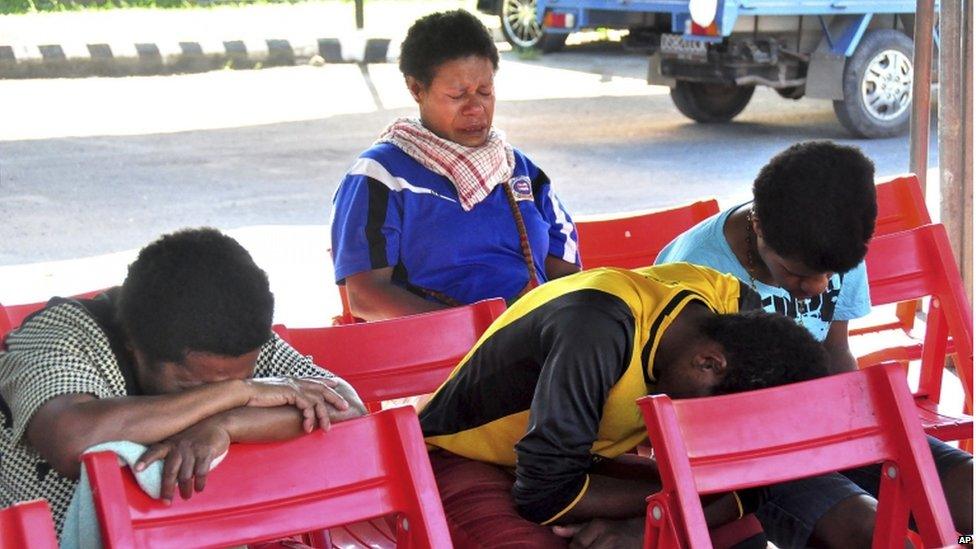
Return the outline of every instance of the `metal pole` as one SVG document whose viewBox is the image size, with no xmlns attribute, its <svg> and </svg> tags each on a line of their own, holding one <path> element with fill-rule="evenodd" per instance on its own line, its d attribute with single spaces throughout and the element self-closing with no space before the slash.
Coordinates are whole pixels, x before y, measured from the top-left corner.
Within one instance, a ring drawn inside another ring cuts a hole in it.
<svg viewBox="0 0 976 549">
<path fill-rule="evenodd" d="M 971 303 L 973 299 L 973 257 L 974 243 L 973 234 L 974 212 L 973 207 L 974 145 L 974 61 L 974 29 L 973 0 L 965 0 L 962 5 L 961 19 L 962 23 L 961 37 L 962 41 L 961 53 L 963 81 L 961 102 L 963 106 L 963 156 L 964 176 L 962 181 L 964 198 L 963 219 L 963 249 L 965 254 L 961 266 L 964 282 Z"/>
<path fill-rule="evenodd" d="M 940 0 L 939 89 L 938 135 L 941 222 L 946 226 L 949 239 L 959 264 L 961 268 L 968 253 L 963 247 L 964 185 L 966 168 L 963 164 L 965 155 L 964 151 L 963 118 L 963 72 L 961 28 L 963 24 L 963 6 L 967 0 Z"/>
<path fill-rule="evenodd" d="M 960 225 L 963 206 L 962 193 L 962 180 L 964 173 L 962 162 L 962 115 L 961 92 L 962 77 L 961 46 L 961 8 L 964 0 L 941 0 L 940 7 L 939 82 L 938 136 L 941 222 L 946 226 L 950 241 L 959 260 L 961 234 Z"/>
<path fill-rule="evenodd" d="M 355 20 L 357 29 L 363 29 L 364 25 L 364 0 L 355 0 Z"/>
<path fill-rule="evenodd" d="M 934 14 L 934 0 L 917 0 L 914 28 L 913 93 L 913 107 L 910 129 L 910 170 L 917 175 L 924 193 L 926 186 L 926 175 L 928 160 L 928 143 L 929 139 L 932 61 Z"/>
<path fill-rule="evenodd" d="M 940 7 L 940 41 L 939 64 L 940 73 L 939 100 L 939 119 L 940 199 L 941 221 L 945 226 L 963 276 L 963 280 L 971 299 L 972 291 L 972 181 L 973 176 L 972 61 L 972 15 L 970 11 L 972 0 L 942 0 Z"/>
</svg>

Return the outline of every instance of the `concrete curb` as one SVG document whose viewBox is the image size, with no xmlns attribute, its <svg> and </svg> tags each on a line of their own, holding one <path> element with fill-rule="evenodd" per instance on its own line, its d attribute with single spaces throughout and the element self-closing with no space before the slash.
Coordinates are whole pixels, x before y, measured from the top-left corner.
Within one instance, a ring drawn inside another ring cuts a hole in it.
<svg viewBox="0 0 976 549">
<path fill-rule="evenodd" d="M 201 72 L 225 68 L 244 69 L 305 64 L 312 60 L 327 63 L 379 63 L 396 62 L 399 56 L 399 40 L 352 36 L 345 38 L 238 40 L 206 42 L 93 43 L 89 44 L 0 45 L 0 79 L 148 75 Z"/>
</svg>

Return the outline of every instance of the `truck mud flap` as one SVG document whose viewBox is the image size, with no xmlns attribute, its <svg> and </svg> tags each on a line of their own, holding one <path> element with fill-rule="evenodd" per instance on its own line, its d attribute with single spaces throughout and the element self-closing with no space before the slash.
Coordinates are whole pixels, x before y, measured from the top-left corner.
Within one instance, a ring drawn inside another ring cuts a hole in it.
<svg viewBox="0 0 976 549">
<path fill-rule="evenodd" d="M 670 77 L 662 75 L 661 70 L 661 56 L 658 52 L 650 56 L 648 66 L 647 83 L 651 85 L 659 85 L 671 87 L 674 87 L 676 80 Z"/>
</svg>

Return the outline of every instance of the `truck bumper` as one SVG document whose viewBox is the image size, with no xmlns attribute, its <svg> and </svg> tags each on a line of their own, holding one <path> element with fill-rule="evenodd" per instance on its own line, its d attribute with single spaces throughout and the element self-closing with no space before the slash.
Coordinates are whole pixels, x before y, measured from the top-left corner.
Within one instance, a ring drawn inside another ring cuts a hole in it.
<svg viewBox="0 0 976 549">
<path fill-rule="evenodd" d="M 744 63 L 722 63 L 718 62 L 698 63 L 672 58 L 661 58 L 659 54 L 654 56 L 649 64 L 648 82 L 655 84 L 680 80 L 715 83 L 745 85 L 764 85 L 775 88 L 784 88 L 802 85 L 806 82 L 799 66 L 779 64 L 775 65 Z M 652 77 L 651 72 L 658 73 Z M 659 58 L 655 63 L 654 57 Z"/>
</svg>

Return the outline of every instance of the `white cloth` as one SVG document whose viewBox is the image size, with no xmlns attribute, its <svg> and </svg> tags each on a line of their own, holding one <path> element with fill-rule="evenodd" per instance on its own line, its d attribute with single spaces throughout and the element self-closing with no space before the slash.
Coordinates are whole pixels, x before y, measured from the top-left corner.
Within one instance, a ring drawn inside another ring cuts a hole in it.
<svg viewBox="0 0 976 549">
<path fill-rule="evenodd" d="M 92 498 L 92 490 L 83 464 L 79 481 L 68 509 L 60 542 L 61 549 L 101 549 L 102 545 L 99 525 Z M 120 467 L 127 466 L 131 468 L 138 484 L 145 493 L 155 499 L 160 499 L 163 461 L 157 460 L 138 473 L 134 467 L 138 460 L 146 451 L 148 447 L 129 441 L 112 441 L 92 446 L 83 453 L 112 451 L 119 457 Z M 211 471 L 225 457 L 226 453 L 212 462 Z"/>
</svg>

